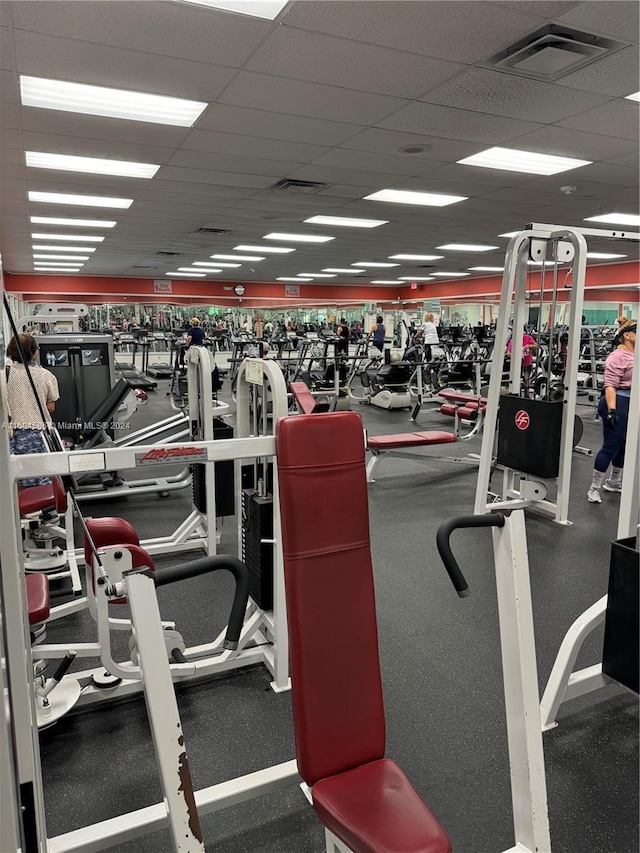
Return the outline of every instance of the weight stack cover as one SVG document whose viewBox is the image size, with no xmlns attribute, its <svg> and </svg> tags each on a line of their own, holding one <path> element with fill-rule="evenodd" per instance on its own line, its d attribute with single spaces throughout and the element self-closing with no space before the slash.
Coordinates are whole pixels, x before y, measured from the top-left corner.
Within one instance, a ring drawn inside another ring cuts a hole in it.
<svg viewBox="0 0 640 853">
<path fill-rule="evenodd" d="M 244 489 L 242 495 L 242 561 L 247 565 L 249 572 L 249 594 L 261 610 L 273 610 L 273 547 L 270 543 L 262 544 L 261 539 L 273 539 L 273 500 L 271 496 L 261 498 L 254 489 Z"/>
<path fill-rule="evenodd" d="M 233 460 L 214 461 L 215 490 L 216 502 L 216 517 L 226 517 L 235 515 L 234 476 L 234 464 Z M 205 464 L 197 463 L 191 466 L 192 480 L 192 492 L 194 507 L 206 515 L 207 509 L 205 475 Z M 213 422 L 213 434 L 214 440 L 233 438 L 233 428 L 220 418 L 215 418 Z"/>
<path fill-rule="evenodd" d="M 546 479 L 557 477 L 559 473 L 563 406 L 563 401 L 532 400 L 513 395 L 501 395 L 499 404 L 498 423 L 499 427 L 498 438 L 497 463 L 521 472 Z"/>
<path fill-rule="evenodd" d="M 640 558 L 635 537 L 619 540 L 612 543 L 603 651 L 603 672 L 636 693 L 639 693 L 639 652 L 640 638 L 639 634 Z"/>
</svg>

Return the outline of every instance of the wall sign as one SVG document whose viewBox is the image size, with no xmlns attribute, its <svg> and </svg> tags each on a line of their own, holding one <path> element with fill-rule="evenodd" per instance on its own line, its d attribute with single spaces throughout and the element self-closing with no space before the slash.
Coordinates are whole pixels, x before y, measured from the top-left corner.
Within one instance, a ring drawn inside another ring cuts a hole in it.
<svg viewBox="0 0 640 853">
<path fill-rule="evenodd" d="M 165 294 L 172 293 L 172 280 L 153 280 L 153 289 L 154 293 L 158 293 Z"/>
<path fill-rule="evenodd" d="M 284 289 L 284 293 L 285 297 L 300 297 L 300 285 L 296 284 L 286 284 Z"/>
</svg>

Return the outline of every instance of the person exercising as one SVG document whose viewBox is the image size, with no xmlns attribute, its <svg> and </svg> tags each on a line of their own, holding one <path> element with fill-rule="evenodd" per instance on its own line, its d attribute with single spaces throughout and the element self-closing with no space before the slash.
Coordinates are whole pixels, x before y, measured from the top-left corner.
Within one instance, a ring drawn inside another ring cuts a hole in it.
<svg viewBox="0 0 640 853">
<path fill-rule="evenodd" d="M 621 324 L 614 340 L 616 347 L 606 359 L 604 369 L 604 393 L 598 404 L 598 413 L 603 422 L 603 444 L 595 458 L 592 483 L 586 496 L 590 503 L 601 503 L 601 488 L 608 492 L 621 492 L 626 438 L 634 360 L 637 320 L 628 320 Z M 604 479 L 610 464 L 611 473 L 608 479 Z M 637 411 L 633 417 L 638 417 Z"/>
<path fill-rule="evenodd" d="M 381 352 L 383 352 L 385 336 L 385 327 L 383 323 L 383 316 L 377 315 L 375 324 L 372 324 L 368 337 L 368 341 Z"/>
<path fill-rule="evenodd" d="M 341 318 L 340 322 L 336 331 L 339 340 L 336 343 L 336 353 L 339 354 L 348 355 L 349 345 L 349 337 L 350 333 L 349 326 L 345 318 Z"/>
<path fill-rule="evenodd" d="M 534 338 L 524 331 L 522 342 L 522 376 L 525 395 L 529 396 L 531 381 L 531 376 L 533 369 L 533 353 L 537 348 L 537 344 Z M 507 358 L 510 358 L 513 345 L 513 335 L 507 345 Z"/>
<path fill-rule="evenodd" d="M 200 324 L 200 320 L 196 317 L 191 319 L 191 325 L 187 331 L 186 346 L 187 348 L 191 346 L 200 346 L 203 344 L 205 337 L 205 333 Z"/>
</svg>

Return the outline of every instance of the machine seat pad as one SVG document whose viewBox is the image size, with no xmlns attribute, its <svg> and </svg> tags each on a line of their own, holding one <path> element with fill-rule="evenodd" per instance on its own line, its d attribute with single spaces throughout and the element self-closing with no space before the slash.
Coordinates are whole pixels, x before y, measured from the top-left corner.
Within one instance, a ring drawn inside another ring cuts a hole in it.
<svg viewBox="0 0 640 853">
<path fill-rule="evenodd" d="M 29 624 L 34 625 L 44 622 L 50 616 L 50 606 L 49 583 L 46 574 L 39 572 L 35 572 L 26 575 L 26 587 Z"/>
<path fill-rule="evenodd" d="M 300 408 L 302 414 L 314 414 L 327 412 L 329 409 L 329 405 L 328 401 L 317 401 L 307 386 L 305 382 L 291 382 L 289 388 L 297 404 Z"/>
<path fill-rule="evenodd" d="M 313 806 L 321 822 L 355 853 L 451 853 L 451 843 L 444 829 L 420 797 L 397 763 L 389 759 L 380 759 L 317 782 L 312 788 Z"/>
<path fill-rule="evenodd" d="M 445 403 L 441 405 L 439 410 L 441 414 L 452 417 L 455 417 L 457 411 L 459 407 L 452 403 Z"/>
<path fill-rule="evenodd" d="M 459 403 L 463 404 L 470 403 L 478 403 L 478 395 L 469 393 L 460 392 L 453 390 L 444 390 L 438 392 L 438 395 L 449 402 L 454 403 Z M 483 400 L 483 402 L 487 402 Z"/>
<path fill-rule="evenodd" d="M 471 405 L 466 405 L 458 408 L 458 415 L 461 419 L 470 420 L 476 420 L 478 415 L 478 407 Z"/>
<path fill-rule="evenodd" d="M 59 477 L 53 477 L 51 483 L 43 485 L 20 488 L 18 492 L 19 510 L 21 517 L 47 510 L 55 510 L 60 513 L 66 510 L 66 494 L 62 483 Z"/>
<path fill-rule="evenodd" d="M 436 445 L 455 442 L 457 439 L 456 434 L 445 431 L 434 430 L 432 431 L 424 431 L 386 435 L 372 436 L 368 436 L 368 447 L 372 450 L 381 450 L 408 447 Z"/>
</svg>

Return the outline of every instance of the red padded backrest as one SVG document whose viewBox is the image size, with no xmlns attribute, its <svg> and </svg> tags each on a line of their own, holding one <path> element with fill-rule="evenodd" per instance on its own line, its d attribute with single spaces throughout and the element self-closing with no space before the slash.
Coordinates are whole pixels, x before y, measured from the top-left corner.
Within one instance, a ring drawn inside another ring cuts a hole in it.
<svg viewBox="0 0 640 853">
<path fill-rule="evenodd" d="M 94 544 L 97 549 L 112 545 L 139 545 L 139 537 L 132 525 L 124 519 L 116 517 L 88 518 L 85 523 Z M 87 565 L 93 565 L 93 552 L 86 536 L 84 536 L 84 554 Z"/>
<path fill-rule="evenodd" d="M 364 440 L 360 416 L 350 412 L 282 417 L 275 426 L 289 639 L 296 752 L 300 775 L 309 784 L 385 756 L 385 729 L 370 545 Z"/>
<path fill-rule="evenodd" d="M 56 511 L 59 513 L 65 513 L 67 506 L 67 498 L 65 489 L 61 478 L 56 476 L 52 478 L 53 489 L 54 493 Z"/>
</svg>

